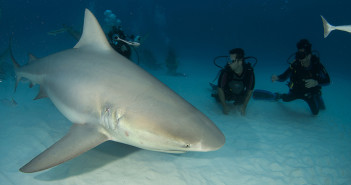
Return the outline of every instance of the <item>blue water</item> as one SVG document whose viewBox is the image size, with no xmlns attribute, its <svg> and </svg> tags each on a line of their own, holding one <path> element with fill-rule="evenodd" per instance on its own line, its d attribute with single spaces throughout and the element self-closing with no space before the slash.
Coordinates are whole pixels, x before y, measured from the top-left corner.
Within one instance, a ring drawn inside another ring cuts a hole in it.
<svg viewBox="0 0 351 185">
<path fill-rule="evenodd" d="M 244 49 L 247 55 L 258 57 L 258 63 L 255 69 L 256 77 L 256 87 L 287 91 L 284 85 L 277 87 L 269 82 L 269 75 L 282 73 L 288 66 L 286 60 L 290 54 L 296 51 L 296 42 L 302 38 L 307 38 L 312 44 L 313 49 L 319 51 L 322 62 L 327 69 L 333 82 L 330 86 L 326 88 L 325 99 L 328 109 L 315 119 L 309 117 L 310 112 L 303 102 L 290 104 L 282 110 L 280 106 L 274 105 L 269 108 L 279 112 L 277 123 L 286 123 L 284 117 L 291 113 L 295 115 L 288 118 L 296 119 L 287 124 L 295 124 L 300 118 L 305 122 L 311 122 L 311 125 L 288 126 L 298 130 L 302 128 L 308 130 L 318 129 L 321 122 L 322 131 L 321 135 L 329 130 L 322 126 L 336 124 L 338 129 L 332 131 L 339 135 L 331 141 L 341 141 L 340 150 L 350 157 L 349 143 L 350 139 L 349 132 L 345 131 L 338 132 L 344 128 L 350 128 L 350 124 L 348 112 L 349 94 L 344 87 L 349 86 L 351 61 L 351 33 L 334 30 L 327 38 L 323 38 L 323 28 L 320 15 L 324 16 L 332 25 L 351 25 L 350 0 L 329 1 L 325 0 L 250 0 L 244 1 L 222 0 L 198 1 L 180 0 L 176 1 L 148 0 L 108 0 L 98 1 L 72 0 L 48 1 L 0 0 L 0 53 L 8 47 L 10 37 L 12 37 L 12 47 L 16 58 L 22 65 L 28 61 L 28 53 L 32 53 L 39 57 L 43 57 L 62 50 L 72 48 L 77 42 L 66 33 L 50 36 L 48 32 L 62 28 L 63 24 L 69 25 L 78 30 L 82 29 L 85 8 L 90 9 L 103 26 L 105 9 L 111 10 L 122 22 L 122 26 L 125 32 L 131 34 L 139 34 L 144 38 L 140 51 L 146 48 L 152 51 L 159 63 L 163 63 L 169 47 L 174 48 L 180 59 L 180 70 L 188 74 L 190 80 L 197 80 L 204 84 L 213 79 L 218 69 L 212 64 L 213 58 L 220 55 L 226 55 L 230 49 L 240 47 Z M 179 94 L 184 96 L 213 119 L 230 123 L 230 118 L 217 117 L 222 115 L 219 107 L 213 106 L 213 102 L 202 103 L 201 98 L 209 95 L 209 91 L 199 91 L 198 95 L 185 95 L 192 88 L 197 89 L 196 83 L 177 83 L 179 79 L 169 79 L 163 75 L 165 70 L 156 71 L 144 68 L 154 74 L 161 74 L 162 80 Z M 258 123 L 258 118 L 253 119 L 252 112 L 259 114 L 259 118 L 271 123 L 268 117 L 276 116 L 266 110 L 261 112 L 267 104 L 254 102 L 248 109 L 248 120 L 240 118 L 243 123 L 253 121 Z M 325 181 L 311 180 L 307 178 L 300 182 L 310 184 L 316 182 L 347 184 L 350 179 L 350 167 L 344 167 L 343 176 L 333 176 Z M 226 128 L 225 134 L 234 137 L 230 126 L 221 124 L 219 128 Z M 318 179 L 318 175 L 327 173 L 318 171 L 310 173 Z M 9 101 L 3 102 L 3 106 L 12 107 Z M 243 173 L 250 173 L 250 169 L 242 167 Z M 230 150 L 233 155 L 238 155 L 234 151 L 227 148 L 221 151 Z M 248 184 L 260 184 L 258 179 Z M 9 93 L 13 87 L 9 85 L 6 89 Z M 242 142 L 241 137 L 236 137 L 236 142 Z M 219 181 L 206 180 L 208 184 Z M 274 121 L 269 128 L 275 129 Z M 278 182 L 292 182 L 286 179 Z M 236 162 L 244 162 L 235 157 Z M 136 56 L 133 54 L 133 61 L 136 62 Z M 283 174 L 291 178 L 292 174 Z M 208 71 L 200 71 L 196 69 L 205 69 Z M 255 162 L 251 161 L 250 165 L 254 166 Z M 239 129 L 248 130 L 236 125 Z M 263 176 L 273 173 L 266 172 Z M 211 154 L 215 159 L 217 154 Z M 350 164 L 350 158 L 345 163 Z M 2 170 L 2 174 L 9 174 Z M 344 178 L 338 182 L 337 178 Z M 24 177 L 18 174 L 18 178 Z M 64 179 L 60 183 L 65 184 Z M 18 98 L 27 99 L 32 97 Z M 292 110 L 298 109 L 297 113 Z M 209 107 L 216 109 L 212 111 Z M 202 79 L 202 75 L 207 78 Z M 39 151 L 34 151 L 32 155 Z M 338 164 L 333 166 L 343 166 Z M 253 130 L 258 128 L 249 128 Z"/>
<path fill-rule="evenodd" d="M 333 33 L 326 39 L 323 38 L 323 30 L 320 15 L 324 16 L 330 23 L 337 25 L 350 24 L 351 16 L 348 12 L 351 2 L 344 0 L 335 2 L 327 1 L 279 0 L 231 1 L 227 0 L 211 1 L 152 1 L 148 0 L 112 1 L 22 1 L 16 0 L 12 1 L 1 1 L 2 14 L 0 22 L 1 29 L 0 34 L 1 48 L 6 48 L 9 36 L 13 34 L 14 47 L 32 48 L 30 52 L 45 55 L 51 53 L 53 49 L 46 46 L 54 44 L 66 48 L 76 42 L 63 37 L 55 38 L 48 36 L 46 32 L 60 28 L 65 24 L 81 29 L 84 9 L 89 7 L 101 22 L 104 17 L 103 12 L 107 9 L 112 10 L 122 22 L 122 26 L 126 32 L 140 34 L 148 37 L 144 44 L 160 51 L 169 44 L 176 48 L 181 55 L 194 56 L 203 60 L 208 60 L 217 55 L 226 54 L 229 48 L 238 47 L 244 48 L 246 52 L 270 63 L 260 64 L 265 66 L 276 65 L 284 61 L 291 52 L 295 51 L 295 43 L 302 38 L 309 38 L 314 48 L 320 52 L 324 63 L 333 71 L 346 73 L 346 66 L 350 57 L 349 47 L 351 38 L 348 33 L 341 32 Z"/>
</svg>

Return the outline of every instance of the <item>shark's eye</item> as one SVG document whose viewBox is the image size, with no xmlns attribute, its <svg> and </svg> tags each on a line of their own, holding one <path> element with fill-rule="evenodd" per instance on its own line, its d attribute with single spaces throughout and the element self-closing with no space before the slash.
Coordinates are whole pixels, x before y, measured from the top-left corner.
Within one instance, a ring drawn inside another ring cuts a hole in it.
<svg viewBox="0 0 351 185">
<path fill-rule="evenodd" d="M 185 147 L 186 148 L 190 148 L 192 146 L 190 144 L 186 144 Z"/>
</svg>

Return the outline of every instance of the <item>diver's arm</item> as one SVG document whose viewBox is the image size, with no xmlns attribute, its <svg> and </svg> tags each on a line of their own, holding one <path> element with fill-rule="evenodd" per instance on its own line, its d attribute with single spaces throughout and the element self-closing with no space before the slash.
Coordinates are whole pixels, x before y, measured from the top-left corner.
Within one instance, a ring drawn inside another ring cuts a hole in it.
<svg viewBox="0 0 351 185">
<path fill-rule="evenodd" d="M 245 98 L 243 103 L 241 107 L 241 115 L 244 116 L 245 116 L 246 112 L 246 108 L 249 101 L 252 95 L 255 84 L 255 77 L 254 72 L 252 69 L 251 71 L 248 82 L 247 90 Z"/>
<path fill-rule="evenodd" d="M 292 71 L 292 67 L 289 67 L 286 71 L 278 76 L 277 77 L 279 78 L 276 80 L 282 82 L 286 80 L 290 77 Z"/>
<path fill-rule="evenodd" d="M 330 79 L 329 75 L 322 64 L 318 64 L 319 66 L 319 71 L 317 77 L 317 79 L 305 79 L 305 87 L 308 88 L 312 88 L 316 86 L 325 86 L 330 84 Z"/>
<path fill-rule="evenodd" d="M 222 88 L 218 87 L 217 92 L 218 90 L 218 96 L 223 109 L 223 113 L 226 114 L 228 114 L 229 111 L 225 101 L 225 96 L 224 92 Z"/>
<path fill-rule="evenodd" d="M 227 75 L 228 75 L 226 71 L 225 70 L 221 70 L 221 73 L 218 80 L 218 86 L 217 90 L 218 96 L 219 99 L 223 109 L 222 109 L 224 114 L 228 114 L 229 113 L 229 109 L 227 105 L 226 104 L 225 98 L 225 94 L 223 89 L 227 83 Z"/>
<path fill-rule="evenodd" d="M 328 73 L 322 64 L 320 64 L 320 71 L 318 76 L 319 78 L 317 80 L 319 85 L 324 86 L 329 85 L 330 83 L 330 78 Z"/>
<path fill-rule="evenodd" d="M 249 101 L 252 95 L 253 90 L 249 90 L 246 94 L 246 96 L 244 101 L 241 107 L 241 115 L 244 116 L 245 116 L 246 112 L 246 108 Z"/>
<path fill-rule="evenodd" d="M 224 92 L 222 88 L 218 87 L 218 96 L 223 109 L 223 112 L 224 114 L 228 114 L 229 110 L 226 104 L 225 100 L 225 96 Z"/>
</svg>

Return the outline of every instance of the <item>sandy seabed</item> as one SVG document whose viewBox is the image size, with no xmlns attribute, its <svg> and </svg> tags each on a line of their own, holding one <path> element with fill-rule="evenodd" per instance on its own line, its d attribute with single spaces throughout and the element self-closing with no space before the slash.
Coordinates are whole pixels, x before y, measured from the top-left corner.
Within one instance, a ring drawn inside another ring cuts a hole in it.
<svg viewBox="0 0 351 185">
<path fill-rule="evenodd" d="M 204 113 L 213 120 L 226 136 L 226 143 L 220 150 L 213 152 L 191 152 L 183 154 L 171 154 L 149 151 L 114 142 L 107 142 L 65 163 L 51 169 L 36 173 L 26 174 L 19 172 L 19 168 L 65 135 L 71 124 L 55 107 L 49 99 L 32 100 L 40 88 L 36 87 L 30 89 L 25 81 L 20 84 L 14 97 L 18 105 L 13 105 L 9 99 L 12 95 L 13 83 L 6 81 L 0 83 L 0 184 L 31 185 L 51 184 L 55 185 L 74 184 L 98 184 L 102 185 L 129 184 L 135 185 L 146 184 L 155 185 L 159 184 L 180 185 L 184 184 L 249 185 L 275 184 L 280 185 L 345 185 L 351 183 L 351 116 L 347 107 L 351 102 L 347 95 L 350 90 L 348 81 L 340 77 L 332 77 L 333 83 L 323 89 L 323 95 L 327 108 L 317 116 L 312 116 L 306 103 L 299 100 L 288 103 L 250 100 L 247 110 L 247 115 L 243 118 L 233 106 L 229 115 L 223 115 L 220 107 L 210 95 L 212 90 L 208 84 L 216 74 L 216 70 L 212 68 L 198 68 L 194 71 L 189 68 L 182 69 L 187 73 L 188 77 L 176 77 L 168 76 L 161 72 L 152 72 L 158 78 Z M 284 92 L 288 90 L 284 84 L 272 84 L 269 80 L 272 71 L 256 68 L 256 88 Z M 281 72 L 285 69 L 275 69 Z"/>
</svg>

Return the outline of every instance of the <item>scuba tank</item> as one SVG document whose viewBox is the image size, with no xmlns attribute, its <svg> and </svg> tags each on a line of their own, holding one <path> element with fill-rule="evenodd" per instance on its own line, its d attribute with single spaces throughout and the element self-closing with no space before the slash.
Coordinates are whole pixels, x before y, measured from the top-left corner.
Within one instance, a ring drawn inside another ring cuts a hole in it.
<svg viewBox="0 0 351 185">
<path fill-rule="evenodd" d="M 213 61 L 214 65 L 222 69 L 225 68 L 217 64 L 217 60 L 220 59 L 221 59 L 225 58 L 227 63 L 228 60 L 229 62 L 229 57 L 227 56 L 219 56 L 215 57 Z M 253 68 L 254 68 L 257 63 L 257 61 L 258 61 L 256 57 L 250 56 L 246 57 L 245 57 L 242 59 L 246 62 L 247 59 L 253 59 L 256 61 L 253 63 L 249 62 Z"/>
</svg>

